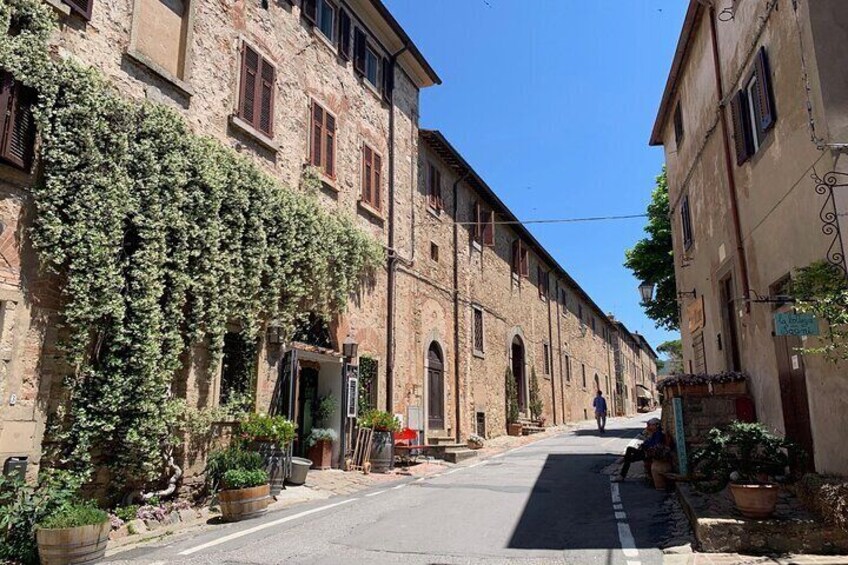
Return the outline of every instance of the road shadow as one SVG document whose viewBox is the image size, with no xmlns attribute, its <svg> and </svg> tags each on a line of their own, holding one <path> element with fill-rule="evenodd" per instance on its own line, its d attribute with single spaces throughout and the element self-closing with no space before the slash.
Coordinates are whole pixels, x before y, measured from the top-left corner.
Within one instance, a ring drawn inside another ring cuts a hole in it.
<svg viewBox="0 0 848 565">
<path fill-rule="evenodd" d="M 541 550 L 620 549 L 619 526 L 613 511 L 609 478 L 596 471 L 614 462 L 615 456 L 587 454 L 551 454 L 547 458 L 512 534 L 508 547 L 514 549 Z M 629 523 L 637 548 L 656 548 L 664 539 L 669 525 L 663 513 L 663 502 L 668 494 L 654 490 L 640 481 L 629 481 L 619 486 L 626 511 L 630 518 Z"/>
<path fill-rule="evenodd" d="M 602 438 L 632 438 L 645 429 L 644 426 L 639 426 L 633 427 L 611 429 L 607 429 L 604 433 L 600 433 L 597 429 L 584 429 L 576 430 L 572 433 L 577 436 L 590 436 Z"/>
</svg>

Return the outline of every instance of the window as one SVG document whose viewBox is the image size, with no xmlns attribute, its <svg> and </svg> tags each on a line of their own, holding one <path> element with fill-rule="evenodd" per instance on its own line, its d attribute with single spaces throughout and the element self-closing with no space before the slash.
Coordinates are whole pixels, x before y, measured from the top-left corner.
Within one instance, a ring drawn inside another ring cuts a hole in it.
<svg viewBox="0 0 848 565">
<path fill-rule="evenodd" d="M 675 109 L 674 118 L 674 129 L 676 144 L 678 149 L 684 137 L 684 131 L 682 111 L 680 102 L 679 101 Z"/>
<path fill-rule="evenodd" d="M 578 317 L 581 323 L 581 325 L 584 321 L 583 308 L 582 304 L 578 304 Z"/>
<path fill-rule="evenodd" d="M 544 300 L 548 296 L 549 290 L 549 274 L 540 264 L 537 268 L 538 285 L 539 295 L 540 299 Z"/>
<path fill-rule="evenodd" d="M 366 45 L 365 51 L 364 74 L 365 78 L 375 87 L 379 88 L 379 76 L 381 63 L 379 57 L 370 45 Z"/>
<path fill-rule="evenodd" d="M 323 35 L 332 42 L 334 42 L 336 15 L 336 10 L 335 6 L 326 0 L 317 0 L 317 20 L 316 25 Z"/>
<path fill-rule="evenodd" d="M 439 262 L 439 247 L 436 243 L 432 242 L 431 241 L 430 250 L 430 255 L 431 259 L 435 262 Z"/>
<path fill-rule="evenodd" d="M 133 28 L 131 40 L 130 53 L 136 52 L 143 55 L 142 63 L 169 78 L 184 79 L 186 74 L 186 54 L 189 34 L 188 15 L 191 0 L 136 0 L 133 16 Z"/>
<path fill-rule="evenodd" d="M 381 88 L 380 77 L 382 64 L 382 58 L 377 51 L 368 40 L 364 31 L 357 27 L 354 31 L 354 69 L 376 88 Z"/>
<path fill-rule="evenodd" d="M 550 345 L 547 343 L 543 343 L 544 365 L 544 375 L 551 375 L 551 366 Z"/>
<path fill-rule="evenodd" d="M 376 408 L 378 404 L 378 397 L 377 393 L 379 361 L 371 357 L 362 355 L 359 359 L 359 386 L 358 413 L 363 414 L 369 410 Z"/>
<path fill-rule="evenodd" d="M 570 383 L 571 381 L 570 361 L 570 357 L 566 354 L 564 359 L 565 365 L 565 371 L 566 381 Z"/>
<path fill-rule="evenodd" d="M 590 316 L 590 322 L 592 330 L 595 333 L 597 333 L 596 328 L 596 319 L 594 316 Z"/>
<path fill-rule="evenodd" d="M 519 277 L 529 277 L 529 261 L 527 248 L 519 238 L 513 242 L 512 259 L 512 273 Z"/>
<path fill-rule="evenodd" d="M 275 67 L 255 50 L 245 43 L 242 43 L 242 52 L 241 75 L 238 111 L 238 117 L 258 131 L 269 137 L 273 137 Z"/>
<path fill-rule="evenodd" d="M 688 194 L 683 199 L 681 205 L 681 222 L 684 248 L 688 250 L 691 246 L 693 242 L 693 238 L 690 207 Z"/>
<path fill-rule="evenodd" d="M 427 174 L 427 201 L 429 206 L 433 209 L 439 211 L 441 210 L 443 205 L 442 194 L 442 183 L 440 170 L 432 163 L 428 163 Z"/>
<path fill-rule="evenodd" d="M 362 155 L 362 192 L 361 201 L 373 209 L 379 211 L 381 210 L 381 173 L 382 161 L 380 155 L 366 144 L 363 144 Z"/>
<path fill-rule="evenodd" d="M 10 73 L 0 70 L 0 135 L 0 160 L 21 169 L 28 171 L 31 165 L 34 153 L 35 131 L 35 125 L 32 114 L 32 105 L 35 99 L 35 92 L 14 79 Z"/>
<path fill-rule="evenodd" d="M 473 342 L 474 352 L 477 354 L 484 354 L 484 313 L 482 308 L 478 306 L 472 306 L 473 316 Z"/>
<path fill-rule="evenodd" d="M 562 305 L 561 311 L 563 317 L 567 316 L 567 310 L 568 306 L 567 299 L 567 294 L 566 289 L 562 288 L 560 291 L 560 301 Z"/>
<path fill-rule="evenodd" d="M 336 132 L 335 117 L 313 100 L 311 116 L 311 156 L 310 161 L 311 165 L 319 169 L 328 177 L 334 178 L 335 138 Z"/>
<path fill-rule="evenodd" d="M 86 20 L 90 20 L 92 15 L 92 11 L 94 0 L 64 0 L 65 3 L 75 12 L 81 16 Z"/>
<path fill-rule="evenodd" d="M 582 387 L 585 389 L 587 387 L 586 376 L 586 371 L 585 364 L 581 364 L 582 380 Z"/>
<path fill-rule="evenodd" d="M 349 13 L 344 10 L 340 10 L 339 15 L 338 38 L 339 54 L 345 61 L 350 60 L 351 52 L 351 19 Z"/>
<path fill-rule="evenodd" d="M 473 206 L 472 213 L 473 220 L 472 233 L 472 239 L 479 244 L 487 246 L 494 246 L 494 211 L 485 209 L 480 202 L 476 202 Z"/>
<path fill-rule="evenodd" d="M 737 164 L 741 165 L 752 156 L 757 153 L 768 132 L 773 128 L 776 121 L 776 116 L 772 83 L 767 54 L 764 48 L 760 48 L 751 74 L 741 90 L 737 92 L 731 101 L 731 111 L 734 130 L 734 137 L 737 160 Z"/>
</svg>

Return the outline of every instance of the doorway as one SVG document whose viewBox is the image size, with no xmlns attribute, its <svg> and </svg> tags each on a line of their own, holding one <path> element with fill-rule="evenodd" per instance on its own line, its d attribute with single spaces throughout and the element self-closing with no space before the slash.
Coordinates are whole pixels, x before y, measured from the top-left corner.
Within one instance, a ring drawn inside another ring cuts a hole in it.
<svg viewBox="0 0 848 565">
<path fill-rule="evenodd" d="M 806 454 L 799 464 L 793 464 L 793 470 L 797 472 L 805 472 L 814 471 L 814 448 L 807 391 L 805 367 L 803 357 L 800 350 L 803 345 L 799 336 L 775 336 L 775 347 L 786 437 L 801 447 Z"/>
<path fill-rule="evenodd" d="M 519 412 L 525 413 L 527 409 L 525 383 L 525 352 L 523 342 L 520 336 L 516 335 L 513 339 L 511 348 L 512 352 L 512 370 L 518 393 L 518 400 Z"/>
<path fill-rule="evenodd" d="M 318 383 L 319 373 L 318 368 L 303 366 L 300 372 L 300 377 L 298 389 L 297 431 L 298 445 L 298 453 L 302 456 L 306 456 L 306 440 L 310 435 L 315 424 L 315 411 L 318 401 Z"/>
<path fill-rule="evenodd" d="M 734 303 L 735 291 L 734 283 L 731 275 L 721 280 L 720 286 L 721 302 L 722 306 L 721 311 L 723 324 L 727 337 L 725 351 L 727 371 L 739 371 L 741 367 L 740 355 L 738 341 L 738 335 L 736 323 L 736 311 Z"/>
<path fill-rule="evenodd" d="M 436 430 L 443 430 L 445 426 L 444 403 L 444 364 L 442 352 L 440 347 L 436 342 L 432 342 L 428 350 L 427 363 L 427 383 L 428 387 L 427 398 L 428 428 Z"/>
</svg>

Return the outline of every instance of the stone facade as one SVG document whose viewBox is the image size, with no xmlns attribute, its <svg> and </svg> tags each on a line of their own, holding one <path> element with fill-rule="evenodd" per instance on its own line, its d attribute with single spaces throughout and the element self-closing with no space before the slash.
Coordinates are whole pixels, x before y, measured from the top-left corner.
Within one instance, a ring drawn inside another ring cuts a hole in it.
<svg viewBox="0 0 848 565">
<path fill-rule="evenodd" d="M 848 429 L 848 387 L 842 366 L 833 365 L 816 355 L 802 355 L 798 348 L 816 344 L 815 337 L 774 337 L 774 313 L 791 310 L 791 305 L 775 303 L 795 269 L 828 257 L 844 261 L 832 253 L 843 251 L 845 243 L 823 232 L 823 213 L 835 211 L 839 223 L 845 207 L 844 192 L 836 191 L 834 203 L 827 200 L 829 193 L 817 194 L 814 175 L 824 178 L 828 171 L 845 172 L 848 84 L 839 68 L 848 44 L 848 14 L 840 0 L 808 2 L 716 2 L 711 8 L 692 0 L 651 140 L 666 149 L 677 285 L 681 302 L 684 371 L 700 373 L 740 370 L 748 373 L 759 420 L 802 443 L 813 455 L 817 472 L 848 474 L 848 459 L 839 430 Z"/>
</svg>

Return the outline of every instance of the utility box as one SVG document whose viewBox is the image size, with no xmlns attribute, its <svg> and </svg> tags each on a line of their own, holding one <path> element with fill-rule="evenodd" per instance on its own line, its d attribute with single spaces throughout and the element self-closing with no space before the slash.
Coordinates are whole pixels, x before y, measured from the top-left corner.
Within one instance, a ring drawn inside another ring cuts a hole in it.
<svg viewBox="0 0 848 565">
<path fill-rule="evenodd" d="M 10 478 L 20 478 L 21 480 L 25 480 L 28 461 L 28 457 L 22 456 L 24 457 L 10 457 L 4 462 L 3 471 L 4 476 Z"/>
</svg>

